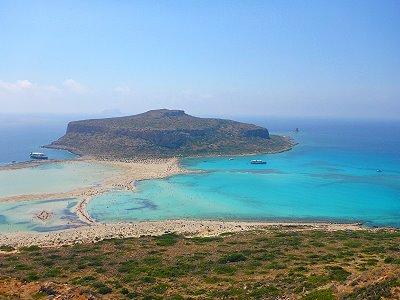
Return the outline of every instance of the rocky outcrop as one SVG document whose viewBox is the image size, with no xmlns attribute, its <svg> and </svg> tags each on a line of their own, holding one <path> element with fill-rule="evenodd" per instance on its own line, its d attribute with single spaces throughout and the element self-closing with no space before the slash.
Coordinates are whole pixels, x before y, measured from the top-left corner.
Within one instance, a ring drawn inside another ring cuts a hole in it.
<svg viewBox="0 0 400 300">
<path fill-rule="evenodd" d="M 114 118 L 86 120 L 70 122 L 65 135 L 46 147 L 64 149 L 83 155 L 90 155 L 105 158 L 128 159 L 154 157 L 192 156 L 219 155 L 229 155 L 255 153 L 270 153 L 288 150 L 293 146 L 293 142 L 288 138 L 270 135 L 267 129 L 259 126 L 229 120 L 208 118 L 200 118 L 188 115 L 183 110 L 175 110 L 159 109 L 132 116 Z"/>
</svg>

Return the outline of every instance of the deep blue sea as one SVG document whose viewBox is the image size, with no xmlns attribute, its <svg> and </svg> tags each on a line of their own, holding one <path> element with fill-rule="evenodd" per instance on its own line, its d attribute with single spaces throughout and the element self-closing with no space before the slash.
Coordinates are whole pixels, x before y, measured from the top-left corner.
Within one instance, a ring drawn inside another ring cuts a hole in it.
<svg viewBox="0 0 400 300">
<path fill-rule="evenodd" d="M 191 170 L 198 170 L 202 173 L 174 176 L 167 179 L 143 181 L 138 184 L 138 192 L 114 191 L 98 196 L 89 203 L 88 211 L 98 221 L 114 221 L 151 220 L 185 218 L 276 220 L 308 220 L 362 222 L 371 226 L 400 226 L 400 122 L 394 122 L 294 119 L 290 120 L 278 119 L 265 120 L 248 118 L 243 120 L 268 127 L 271 132 L 292 136 L 299 144 L 292 151 L 271 155 L 259 155 L 252 157 L 234 157 L 233 161 L 226 157 L 189 159 L 182 160 L 182 165 Z M 262 159 L 267 161 L 267 165 L 250 165 L 250 159 Z M 298 134 L 292 130 L 297 127 L 301 129 Z"/>
<path fill-rule="evenodd" d="M 11 163 L 13 161 L 20 162 L 29 160 L 29 152 L 43 152 L 47 154 L 50 159 L 70 159 L 76 157 L 75 155 L 66 151 L 40 148 L 41 146 L 46 145 L 64 135 L 67 127 L 67 117 L 45 117 L 47 116 L 36 117 L 16 115 L 17 116 L 4 116 L 0 115 L 0 165 Z"/>
<path fill-rule="evenodd" d="M 267 127 L 271 133 L 290 135 L 299 143 L 293 150 L 279 154 L 235 157 L 232 161 L 227 157 L 188 159 L 182 161 L 183 166 L 191 170 L 201 171 L 193 174 L 173 176 L 162 180 L 151 180 L 139 182 L 137 192 L 113 191 L 94 198 L 88 205 L 88 212 L 98 221 L 126 221 L 186 218 L 227 219 L 359 221 L 371 226 L 393 226 L 400 227 L 400 122 L 299 119 L 243 118 L 242 121 L 250 122 Z M 40 146 L 49 143 L 65 133 L 67 120 L 58 119 L 49 121 L 27 122 L 22 119 L 17 122 L 4 122 L 0 120 L 0 163 L 28 160 L 29 152 L 39 150 L 45 152 L 52 158 L 73 158 L 73 154 L 63 151 L 41 149 Z M 267 165 L 251 165 L 250 160 L 255 158 L 266 160 Z M 298 134 L 292 130 L 297 127 L 301 130 Z M 12 214 L 12 210 L 7 210 L 7 214 Z M 47 206 L 53 204 L 46 202 Z"/>
</svg>

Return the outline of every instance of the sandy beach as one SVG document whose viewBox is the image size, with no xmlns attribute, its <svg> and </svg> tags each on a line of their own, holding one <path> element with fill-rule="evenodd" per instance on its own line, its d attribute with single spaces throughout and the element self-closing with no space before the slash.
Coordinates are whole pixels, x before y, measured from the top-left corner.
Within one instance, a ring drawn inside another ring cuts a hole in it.
<svg viewBox="0 0 400 300">
<path fill-rule="evenodd" d="M 335 231 L 338 230 L 367 230 L 359 224 L 314 223 L 300 222 L 264 222 L 230 221 L 192 220 L 168 220 L 166 221 L 147 221 L 132 223 L 124 223 L 94 224 L 66 230 L 46 233 L 23 232 L 9 233 L 0 233 L 0 245 L 9 245 L 14 247 L 18 247 L 36 245 L 47 247 L 57 247 L 77 243 L 91 243 L 106 239 L 117 238 L 137 237 L 145 235 L 156 236 L 171 232 L 188 236 L 216 236 L 223 233 L 247 231 L 252 230 L 288 230 L 292 231 L 315 230 Z"/>
</svg>

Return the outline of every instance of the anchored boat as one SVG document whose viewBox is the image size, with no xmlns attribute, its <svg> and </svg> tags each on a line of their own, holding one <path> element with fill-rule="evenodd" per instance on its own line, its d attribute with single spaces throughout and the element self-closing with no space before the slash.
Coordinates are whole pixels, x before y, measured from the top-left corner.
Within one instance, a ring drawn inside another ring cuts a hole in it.
<svg viewBox="0 0 400 300">
<path fill-rule="evenodd" d="M 266 164 L 266 161 L 260 160 L 251 160 L 251 162 L 249 163 L 254 164 Z"/>
<path fill-rule="evenodd" d="M 30 158 L 33 159 L 48 159 L 48 156 L 43 153 L 35 152 L 31 152 L 30 154 Z"/>
</svg>

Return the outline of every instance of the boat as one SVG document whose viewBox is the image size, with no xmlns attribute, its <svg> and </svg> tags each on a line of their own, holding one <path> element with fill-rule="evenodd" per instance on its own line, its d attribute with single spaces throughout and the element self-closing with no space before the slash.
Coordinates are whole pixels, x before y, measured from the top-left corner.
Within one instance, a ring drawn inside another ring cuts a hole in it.
<svg viewBox="0 0 400 300">
<path fill-rule="evenodd" d="M 376 172 L 380 172 L 379 173 L 383 171 L 381 169 L 377 169 Z"/>
<path fill-rule="evenodd" d="M 234 160 L 234 158 L 229 158 L 229 160 Z"/>
<path fill-rule="evenodd" d="M 251 160 L 251 162 L 249 163 L 254 164 L 266 164 L 266 161 L 261 160 L 257 159 L 258 160 Z"/>
<path fill-rule="evenodd" d="M 43 153 L 37 152 L 31 152 L 30 154 L 30 158 L 33 159 L 44 159 L 42 160 L 48 159 L 48 156 Z"/>
</svg>

